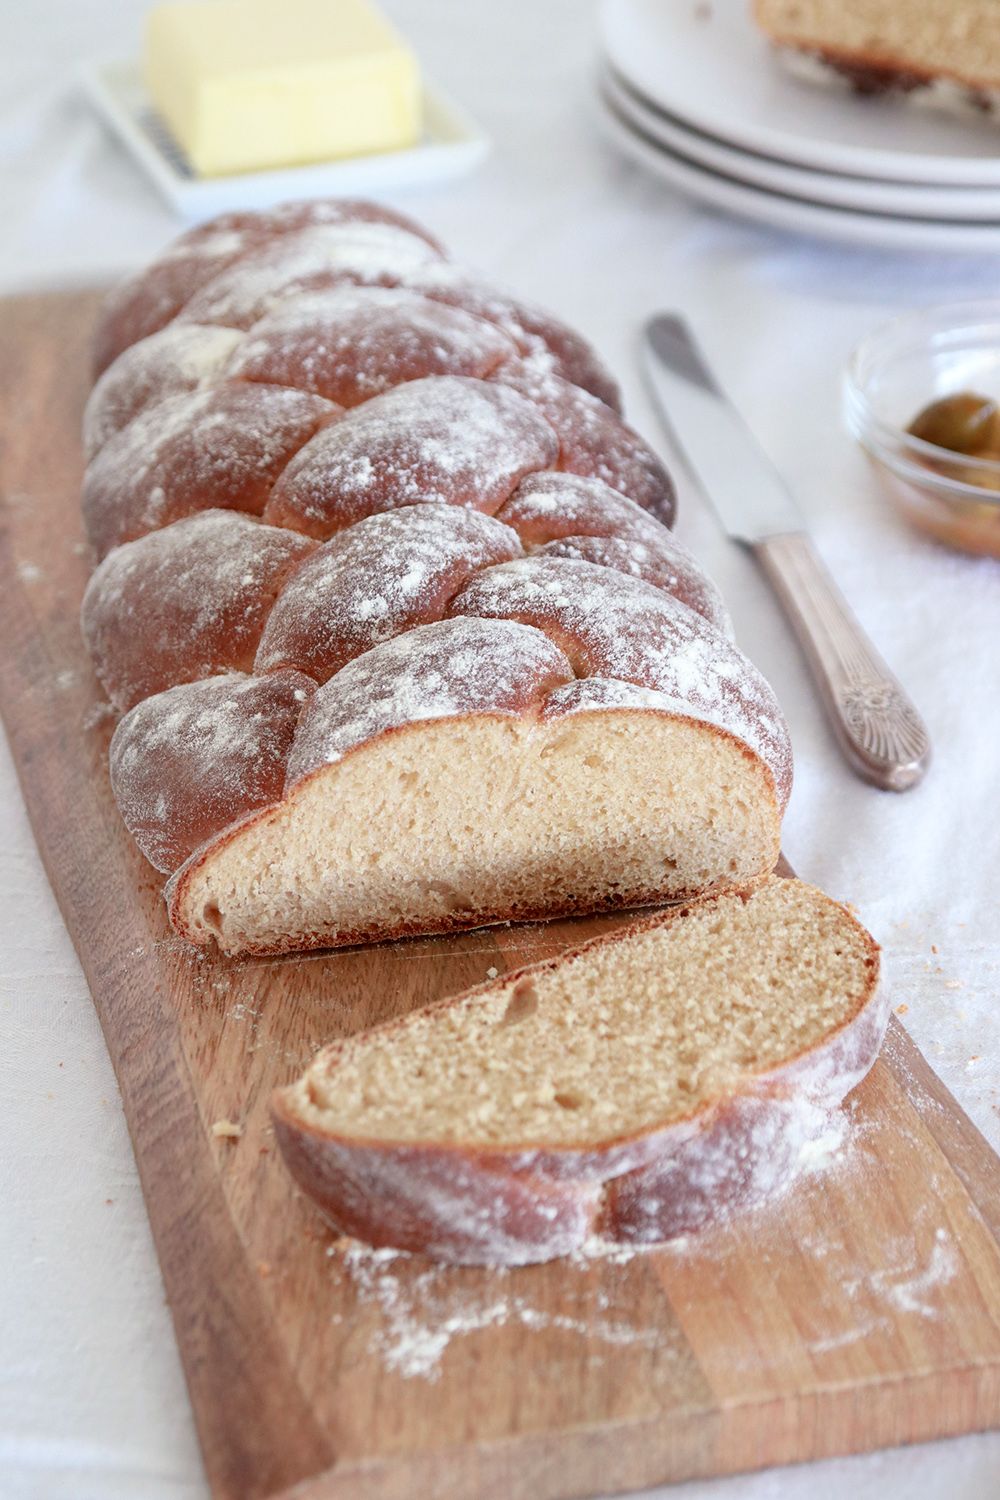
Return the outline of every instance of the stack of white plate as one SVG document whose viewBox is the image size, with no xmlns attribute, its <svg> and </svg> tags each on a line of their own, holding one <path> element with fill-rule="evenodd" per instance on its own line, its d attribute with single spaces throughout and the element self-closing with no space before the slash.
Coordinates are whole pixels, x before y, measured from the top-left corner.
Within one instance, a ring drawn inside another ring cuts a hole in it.
<svg viewBox="0 0 1000 1500">
<path fill-rule="evenodd" d="M 837 240 L 889 247 L 988 253 L 1000 251 L 1000 117 L 952 117 L 890 96 L 860 97 L 840 87 L 822 88 L 795 78 L 785 70 L 750 18 L 751 0 L 604 0 L 601 15 L 603 54 L 599 84 L 602 121 L 619 148 L 674 188 L 722 209 L 775 226 Z"/>
</svg>

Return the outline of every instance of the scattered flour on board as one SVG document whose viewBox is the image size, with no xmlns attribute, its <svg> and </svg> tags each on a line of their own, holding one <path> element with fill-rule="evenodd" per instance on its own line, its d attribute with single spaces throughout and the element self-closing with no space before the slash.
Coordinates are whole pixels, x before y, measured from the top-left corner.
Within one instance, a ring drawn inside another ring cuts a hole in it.
<svg viewBox="0 0 1000 1500">
<path fill-rule="evenodd" d="M 958 1244 L 950 1227 L 933 1222 L 941 1213 L 939 1203 L 943 1190 L 931 1169 L 926 1176 L 926 1192 L 905 1232 L 893 1235 L 879 1247 L 880 1263 L 849 1275 L 856 1265 L 856 1246 L 832 1224 L 800 1240 L 800 1250 L 816 1262 L 830 1261 L 831 1291 L 822 1298 L 831 1309 L 833 1298 L 840 1307 L 845 1299 L 854 1316 L 847 1326 L 834 1333 L 807 1339 L 811 1354 L 820 1355 L 878 1336 L 894 1335 L 900 1314 L 931 1320 L 948 1317 L 940 1293 L 960 1272 Z M 858 1182 L 882 1156 L 878 1124 L 860 1115 L 857 1100 L 851 1100 L 845 1112 L 847 1130 L 839 1155 L 848 1181 Z M 802 1156 L 823 1157 L 824 1136 L 806 1146 Z M 906 1145 L 918 1153 L 922 1145 L 917 1137 L 907 1135 Z M 912 1097 L 917 1081 L 910 1076 L 906 1089 Z M 896 1051 L 891 1034 L 885 1051 Z M 802 1164 L 805 1172 L 821 1169 Z"/>
<path fill-rule="evenodd" d="M 798 1153 L 797 1164 L 800 1175 L 811 1175 L 823 1172 L 839 1161 L 848 1143 L 850 1120 L 846 1111 L 840 1111 L 832 1118 L 828 1127 L 818 1135 L 803 1142 Z"/>
<path fill-rule="evenodd" d="M 812 1355 L 821 1355 L 862 1342 L 880 1333 L 888 1333 L 892 1326 L 887 1318 L 860 1319 L 859 1321 L 835 1334 L 819 1338 L 813 1338 L 808 1341 L 808 1348 Z"/>
<path fill-rule="evenodd" d="M 338 1256 L 361 1302 L 374 1303 L 381 1313 L 382 1324 L 376 1349 L 385 1367 L 405 1378 L 439 1379 L 442 1357 L 453 1339 L 496 1325 L 518 1326 L 532 1331 L 557 1330 L 580 1335 L 594 1344 L 664 1349 L 662 1329 L 638 1326 L 602 1315 L 583 1317 L 541 1308 L 509 1289 L 513 1273 L 507 1268 L 484 1273 L 480 1287 L 472 1287 L 462 1268 L 429 1264 L 421 1259 L 390 1249 L 374 1250 L 354 1242 Z M 596 1298 L 599 1313 L 609 1305 L 607 1296 Z M 328 1254 L 336 1254 L 339 1247 L 330 1245 Z"/>
<path fill-rule="evenodd" d="M 908 1237 L 893 1248 L 898 1252 L 889 1264 L 872 1274 L 869 1279 L 871 1290 L 890 1304 L 897 1311 L 934 1319 L 942 1312 L 935 1291 L 953 1280 L 958 1270 L 958 1254 L 949 1231 L 943 1227 L 937 1227 L 928 1258 L 922 1258 L 912 1237 Z"/>
<path fill-rule="evenodd" d="M 636 1327 L 626 1316 L 612 1317 L 608 1292 L 590 1290 L 578 1316 L 541 1307 L 515 1289 L 520 1272 L 510 1267 L 472 1275 L 466 1269 L 435 1264 L 391 1249 L 373 1250 L 359 1243 L 341 1241 L 327 1252 L 348 1275 L 359 1302 L 377 1308 L 381 1321 L 375 1349 L 386 1368 L 405 1378 L 440 1379 L 442 1358 L 453 1339 L 495 1326 L 575 1332 L 594 1347 L 638 1346 L 663 1352 L 668 1345 L 662 1326 Z M 960 1272 L 959 1251 L 948 1227 L 931 1225 L 938 1195 L 931 1190 L 906 1233 L 892 1238 L 876 1267 L 855 1270 L 851 1245 L 834 1223 L 798 1238 L 794 1252 L 827 1267 L 828 1288 L 818 1292 L 816 1334 L 802 1332 L 811 1355 L 821 1356 L 872 1338 L 892 1336 L 901 1315 L 933 1320 L 946 1315 L 939 1294 Z M 879 1127 L 851 1100 L 799 1151 L 797 1181 L 809 1192 L 809 1182 L 835 1169 L 842 1181 L 858 1185 L 879 1158 Z M 613 1244 L 594 1239 L 565 1261 L 567 1282 L 598 1259 L 618 1266 L 651 1252 L 681 1257 L 701 1254 L 702 1236 L 695 1233 L 656 1247 Z M 764 1265 L 774 1261 L 778 1270 L 788 1248 L 782 1227 L 785 1218 L 766 1202 L 740 1212 Z M 728 1356 L 739 1361 L 742 1352 L 735 1345 Z"/>
<path fill-rule="evenodd" d="M 473 1285 L 468 1269 L 434 1264 L 391 1248 L 373 1249 L 354 1241 L 329 1245 L 327 1253 L 346 1271 L 360 1303 L 377 1307 L 382 1319 L 375 1348 L 386 1368 L 405 1378 L 439 1379 L 442 1357 L 453 1339 L 494 1326 L 517 1326 L 533 1331 L 556 1330 L 578 1334 L 594 1346 L 655 1348 L 662 1353 L 670 1346 L 661 1327 L 637 1326 L 626 1319 L 609 1317 L 610 1298 L 606 1292 L 589 1292 L 587 1316 L 544 1309 L 513 1289 L 516 1268 L 499 1268 L 483 1273 Z M 697 1249 L 699 1236 L 681 1236 L 662 1246 L 617 1244 L 593 1238 L 565 1262 L 568 1277 L 584 1271 L 596 1260 L 622 1266 L 651 1251 L 681 1255 Z M 847 1112 L 838 1112 L 821 1135 L 806 1143 L 799 1154 L 800 1176 L 819 1175 L 843 1159 L 852 1125 Z"/>
</svg>

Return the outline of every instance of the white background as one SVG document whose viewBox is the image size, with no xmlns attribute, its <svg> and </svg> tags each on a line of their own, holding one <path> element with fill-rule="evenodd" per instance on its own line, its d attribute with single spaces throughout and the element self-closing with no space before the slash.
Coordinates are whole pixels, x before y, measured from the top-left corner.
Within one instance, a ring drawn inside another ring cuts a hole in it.
<svg viewBox="0 0 1000 1500">
<path fill-rule="evenodd" d="M 634 367 L 637 325 L 652 308 L 686 309 L 754 429 L 795 486 L 820 546 L 864 621 L 917 699 L 936 741 L 936 762 L 924 788 L 898 798 L 856 782 L 838 757 L 776 611 L 748 562 L 724 541 L 687 486 L 679 527 L 724 585 L 742 643 L 772 680 L 787 710 L 797 754 L 797 780 L 784 843 L 798 871 L 857 904 L 888 950 L 915 1038 L 993 1144 L 1000 1144 L 1000 1023 L 996 998 L 1000 922 L 994 875 L 1000 853 L 996 735 L 1000 722 L 1000 564 L 951 556 L 910 534 L 887 511 L 838 420 L 838 376 L 853 341 L 896 308 L 996 290 L 996 263 L 850 252 L 770 235 L 682 204 L 617 159 L 595 132 L 589 91 L 594 39 L 588 8 L 577 0 L 396 0 L 387 7 L 419 48 L 428 71 L 476 112 L 497 142 L 491 162 L 474 178 L 400 201 L 464 257 L 552 308 L 593 338 L 623 381 L 632 419 L 658 440 Z M 0 1182 L 0 1496 L 52 1500 L 195 1500 L 205 1493 L 189 1410 L 119 1099 L 87 991 L 41 870 L 5 748 L 0 766 L 0 1078 L 5 1115 Z M 72 78 L 77 63 L 136 51 L 143 5 L 122 0 L 0 0 L 0 290 L 105 281 L 150 257 L 179 229 L 78 97 Z M 915 1495 L 925 1500 L 985 1500 L 1000 1493 L 1000 1434 L 673 1490 L 675 1500 L 833 1500 Z"/>
</svg>

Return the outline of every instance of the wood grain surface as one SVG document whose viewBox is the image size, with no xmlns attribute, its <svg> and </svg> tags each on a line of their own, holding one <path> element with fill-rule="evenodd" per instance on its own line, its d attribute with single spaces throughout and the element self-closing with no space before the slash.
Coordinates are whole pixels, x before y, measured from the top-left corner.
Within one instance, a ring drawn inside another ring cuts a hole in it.
<svg viewBox="0 0 1000 1500">
<path fill-rule="evenodd" d="M 122 1091 L 212 1490 L 231 1500 L 404 1500 L 412 1497 L 556 1500 L 868 1449 L 996 1426 L 1000 1420 L 1000 1163 L 895 1023 L 881 1061 L 851 1102 L 848 1136 L 835 1165 L 809 1175 L 783 1203 L 657 1253 L 504 1272 L 434 1267 L 416 1257 L 374 1258 L 337 1241 L 283 1172 L 267 1119 L 269 1091 L 295 1074 L 320 1042 L 371 1024 L 617 925 L 616 917 L 501 929 L 304 958 L 239 962 L 201 956 L 170 935 L 156 877 L 125 835 L 110 795 L 104 758 L 112 724 L 83 652 L 76 615 L 90 565 L 78 512 L 80 414 L 87 387 L 87 343 L 97 295 L 77 292 L 0 303 L 0 703 L 41 853 L 90 985 Z M 212 1133 L 220 1119 L 242 1127 L 238 1139 Z"/>
</svg>

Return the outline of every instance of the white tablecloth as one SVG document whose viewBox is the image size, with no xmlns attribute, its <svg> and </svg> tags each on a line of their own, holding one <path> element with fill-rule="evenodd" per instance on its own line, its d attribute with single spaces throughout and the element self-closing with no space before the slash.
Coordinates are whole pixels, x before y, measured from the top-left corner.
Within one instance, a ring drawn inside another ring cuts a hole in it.
<svg viewBox="0 0 1000 1500">
<path fill-rule="evenodd" d="M 467 259 L 552 308 L 592 337 L 623 380 L 632 418 L 656 442 L 659 434 L 635 371 L 637 324 L 651 308 L 685 308 L 751 424 L 797 491 L 821 548 L 866 625 L 912 691 L 935 737 L 936 761 L 924 787 L 901 798 L 878 793 L 855 780 L 839 758 L 777 610 L 747 560 L 724 540 L 688 485 L 678 528 L 724 586 L 742 643 L 774 683 L 787 712 L 798 757 L 785 846 L 798 871 L 856 904 L 889 951 L 913 1035 L 986 1136 L 1000 1146 L 1000 1010 L 995 1002 L 1000 944 L 995 874 L 1000 857 L 997 760 L 1000 618 L 1000 564 L 958 558 L 918 539 L 887 513 L 838 418 L 838 375 L 854 339 L 898 307 L 995 290 L 996 263 L 846 251 L 768 234 L 676 201 L 604 147 L 594 126 L 589 89 L 593 39 L 588 9 L 576 1 L 396 0 L 387 7 L 419 47 L 429 72 L 476 111 L 497 142 L 491 162 L 473 179 L 399 200 Z M 5 747 L 0 762 L 0 1079 L 5 1105 L 0 1191 L 0 1495 L 51 1500 L 193 1500 L 206 1494 L 188 1404 L 115 1082 L 82 977 L 38 860 Z M 0 8 L 0 290 L 104 280 L 150 257 L 179 227 L 80 100 L 72 79 L 78 62 L 135 52 L 144 5 L 128 0 L 36 0 Z M 907 1493 L 928 1500 L 991 1500 L 1000 1490 L 1000 1434 L 672 1490 L 674 1499 L 874 1500 Z"/>
</svg>

